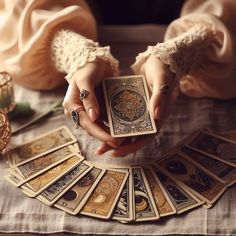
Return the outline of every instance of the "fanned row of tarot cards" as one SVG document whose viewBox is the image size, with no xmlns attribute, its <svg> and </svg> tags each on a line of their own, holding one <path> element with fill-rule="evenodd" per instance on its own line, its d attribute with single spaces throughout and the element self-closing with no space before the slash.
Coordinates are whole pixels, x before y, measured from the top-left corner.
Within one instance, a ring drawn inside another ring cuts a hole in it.
<svg viewBox="0 0 236 236">
<path fill-rule="evenodd" d="M 199 130 L 190 135 L 155 162 L 144 166 L 129 166 L 107 165 L 88 162 L 82 155 L 76 139 L 67 127 L 62 126 L 14 148 L 5 154 L 10 165 L 6 179 L 15 186 L 22 190 L 27 196 L 36 198 L 46 204 L 60 209 L 73 215 L 86 215 L 98 218 L 118 220 L 122 223 L 157 220 L 163 216 L 178 214 L 202 205 L 207 208 L 211 207 L 227 189 L 236 182 L 236 132 L 230 132 L 219 135 L 206 130 Z"/>
</svg>

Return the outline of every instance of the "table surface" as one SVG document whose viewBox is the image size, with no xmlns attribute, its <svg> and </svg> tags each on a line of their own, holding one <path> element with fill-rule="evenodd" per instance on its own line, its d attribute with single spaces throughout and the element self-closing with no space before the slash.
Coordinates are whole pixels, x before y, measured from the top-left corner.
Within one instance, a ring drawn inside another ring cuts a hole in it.
<svg viewBox="0 0 236 236">
<path fill-rule="evenodd" d="M 83 216 L 72 216 L 60 210 L 47 206 L 35 199 L 32 199 L 23 194 L 20 190 L 8 183 L 3 177 L 7 170 L 8 165 L 2 157 L 0 160 L 0 172 L 2 176 L 0 180 L 0 233 L 30 233 L 34 234 L 41 233 L 49 234 L 52 233 L 61 233 L 58 235 L 67 235 L 67 233 L 76 233 L 80 235 L 92 234 L 107 235 L 236 235 L 236 190 L 235 186 L 228 189 L 212 208 L 208 210 L 202 207 L 193 210 L 180 215 L 176 215 L 164 218 L 156 222 L 145 223 L 123 224 L 113 221 L 100 220 Z M 79 142 L 83 154 L 88 160 L 106 163 L 119 164 L 140 164 L 157 159 L 165 152 L 188 135 L 197 129 L 206 127 L 214 130 L 218 132 L 236 129 L 236 99 L 226 101 L 209 99 L 195 99 L 180 95 L 172 109 L 170 116 L 162 128 L 159 134 L 153 142 L 138 152 L 125 158 L 111 158 L 109 153 L 99 157 L 95 156 L 94 152 L 99 143 L 91 137 L 86 134 L 82 129 L 76 129 L 70 119 L 66 118 L 62 112 L 57 112 L 46 118 L 17 135 L 12 137 L 10 147 L 37 136 L 61 125 L 67 125 L 77 138 Z M 114 56 L 120 60 L 122 74 L 131 74 L 130 66 L 133 62 L 136 55 L 146 49 L 147 45 L 153 44 L 162 40 L 165 27 L 161 27 L 149 25 L 142 25 L 133 27 L 106 27 L 99 30 L 101 37 L 100 39 L 103 45 L 110 45 Z M 16 101 L 30 101 L 31 107 L 35 110 L 37 115 L 45 110 L 55 102 L 62 98 L 66 88 L 61 88 L 52 92 L 41 92 L 28 90 L 16 85 L 15 87 Z M 18 125 L 26 120 L 19 120 L 12 125 Z"/>
</svg>

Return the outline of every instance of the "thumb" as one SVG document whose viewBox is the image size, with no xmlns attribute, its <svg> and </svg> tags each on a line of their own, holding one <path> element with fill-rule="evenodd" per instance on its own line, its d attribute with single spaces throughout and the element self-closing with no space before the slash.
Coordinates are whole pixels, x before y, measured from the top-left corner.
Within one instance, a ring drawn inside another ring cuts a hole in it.
<svg viewBox="0 0 236 236">
<path fill-rule="evenodd" d="M 145 75 L 150 88 L 151 88 L 152 92 L 151 98 L 150 99 L 149 108 L 150 112 L 154 118 L 155 119 L 161 119 L 165 109 L 165 106 L 168 106 L 167 102 L 168 98 L 171 94 L 170 89 L 172 77 L 172 73 L 170 73 L 169 67 L 162 62 L 156 57 L 151 55 L 145 64 Z"/>
<path fill-rule="evenodd" d="M 164 91 L 167 87 L 168 89 L 167 85 L 161 85 L 157 83 L 154 83 L 153 86 L 152 94 L 150 99 L 149 108 L 150 112 L 154 118 L 155 119 L 161 119 L 161 114 L 162 114 L 165 107 L 166 99 L 166 94 L 163 92 L 160 91 Z"/>
</svg>

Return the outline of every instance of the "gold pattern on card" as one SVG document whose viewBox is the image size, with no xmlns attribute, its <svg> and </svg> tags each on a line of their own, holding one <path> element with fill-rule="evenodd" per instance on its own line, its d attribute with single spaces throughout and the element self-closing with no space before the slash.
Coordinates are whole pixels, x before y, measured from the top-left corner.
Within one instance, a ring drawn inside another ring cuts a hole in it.
<svg viewBox="0 0 236 236">
<path fill-rule="evenodd" d="M 42 153 L 66 143 L 72 140 L 65 130 L 62 129 L 47 135 L 48 136 L 42 137 L 31 142 L 16 148 L 16 152 L 18 153 L 19 157 L 21 157 L 24 159 L 26 159 L 30 157 L 35 156 Z"/>
<path fill-rule="evenodd" d="M 74 166 L 74 164 L 78 161 L 78 157 L 76 156 L 72 156 L 71 158 L 67 160 L 53 168 L 47 171 L 35 178 L 29 181 L 28 183 L 32 189 L 36 192 L 38 191 L 49 183 L 54 179 L 59 176 L 70 168 Z"/>
<path fill-rule="evenodd" d="M 113 114 L 119 118 L 120 119 L 128 122 L 132 122 L 140 118 L 145 115 L 146 109 L 146 102 L 142 96 L 138 92 L 127 89 L 128 90 L 123 90 L 114 95 L 111 101 L 112 106 L 113 110 Z"/>
<path fill-rule="evenodd" d="M 126 175 L 127 174 L 119 172 L 111 171 L 107 171 L 96 188 L 88 201 L 82 210 L 84 212 L 103 216 L 107 216 L 114 205 L 114 200 Z"/>
<path fill-rule="evenodd" d="M 104 80 L 103 87 L 104 91 L 107 110 L 111 133 L 114 136 L 119 137 L 144 134 L 151 133 L 155 133 L 156 129 L 154 121 L 149 112 L 147 107 L 148 105 L 148 99 L 149 97 L 147 89 L 146 82 L 143 76 L 133 76 L 129 77 L 120 77 L 120 79 L 108 79 Z"/>
<path fill-rule="evenodd" d="M 170 205 L 162 191 L 157 182 L 150 171 L 144 169 L 146 177 L 147 177 L 152 193 L 156 204 L 159 212 L 161 214 L 166 214 L 172 212 L 173 212 L 173 210 Z"/>
<path fill-rule="evenodd" d="M 164 170 L 169 172 L 174 178 L 182 182 L 188 186 L 190 188 L 197 192 L 210 201 L 213 201 L 216 196 L 217 195 L 221 192 L 224 187 L 224 183 L 220 182 L 218 179 L 214 178 L 207 173 L 203 170 L 193 164 L 189 161 L 182 157 L 177 154 L 174 155 L 164 160 L 159 163 L 160 167 L 164 168 Z"/>
<path fill-rule="evenodd" d="M 101 172 L 101 170 L 96 168 L 94 168 L 81 179 L 70 189 L 57 201 L 57 205 L 63 206 L 65 208 L 70 211 L 74 211 L 76 208 L 81 202 L 98 177 Z"/>
<path fill-rule="evenodd" d="M 27 178 L 31 176 L 49 166 L 55 163 L 69 155 L 73 153 L 72 152 L 68 147 L 65 147 L 50 153 L 38 158 L 26 163 L 19 166 L 18 168 L 23 176 L 25 177 L 23 178 Z"/>
</svg>

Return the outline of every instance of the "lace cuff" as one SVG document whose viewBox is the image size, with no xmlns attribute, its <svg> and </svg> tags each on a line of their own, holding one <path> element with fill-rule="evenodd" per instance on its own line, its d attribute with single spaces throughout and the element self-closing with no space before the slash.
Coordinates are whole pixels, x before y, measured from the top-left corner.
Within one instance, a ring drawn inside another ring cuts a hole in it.
<svg viewBox="0 0 236 236">
<path fill-rule="evenodd" d="M 139 54 L 136 58 L 136 62 L 132 66 L 133 70 L 138 73 L 143 63 L 147 60 L 150 55 L 154 55 L 158 57 L 162 62 L 170 66 L 171 71 L 176 74 L 176 79 L 179 81 L 184 75 L 188 74 L 195 69 L 203 67 L 208 60 L 207 52 L 211 47 L 215 45 L 219 45 L 219 41 L 214 30 L 209 26 L 204 24 L 200 24 L 196 24 L 185 33 L 179 36 L 167 41 L 163 43 L 159 43 L 154 46 L 149 46 L 145 52 Z"/>
<path fill-rule="evenodd" d="M 65 77 L 68 82 L 70 82 L 74 73 L 76 72 L 78 68 L 83 67 L 87 63 L 92 62 L 99 58 L 103 59 L 109 62 L 113 75 L 115 76 L 119 74 L 119 64 L 117 60 L 111 55 L 110 51 L 110 47 L 99 47 L 98 43 L 84 37 L 70 30 L 62 29 L 56 33 L 53 39 L 51 47 L 52 51 L 52 59 L 58 71 L 65 73 L 67 73 L 66 77 Z"/>
</svg>

